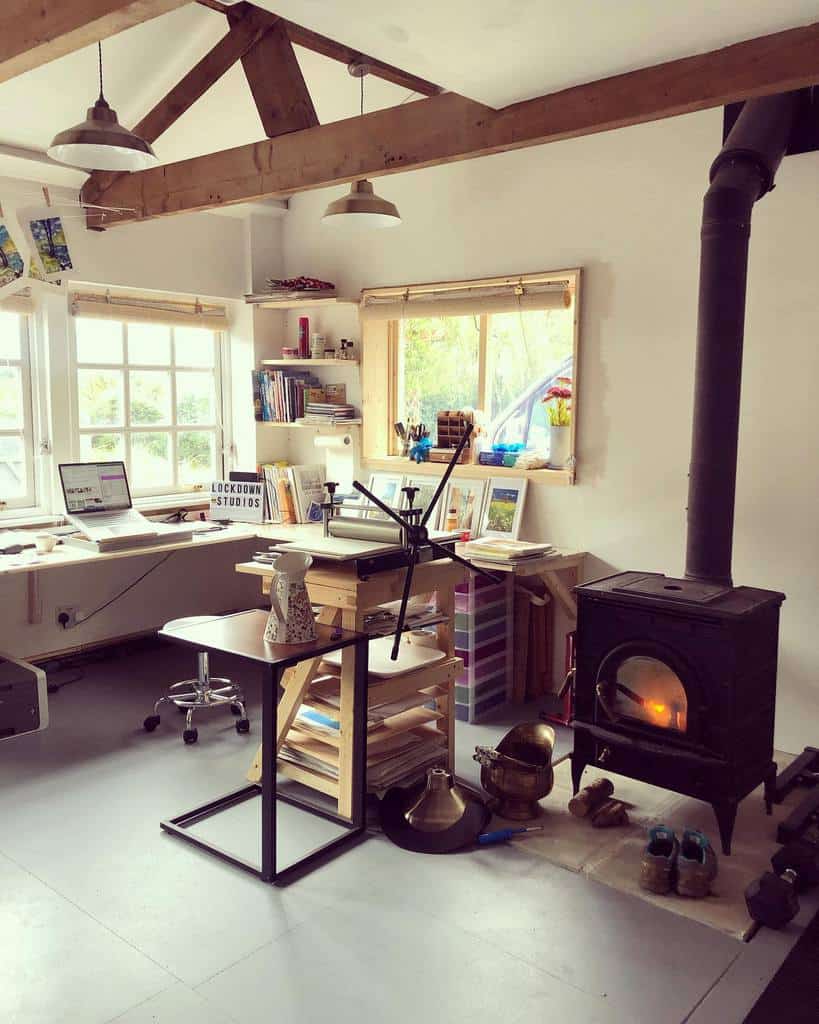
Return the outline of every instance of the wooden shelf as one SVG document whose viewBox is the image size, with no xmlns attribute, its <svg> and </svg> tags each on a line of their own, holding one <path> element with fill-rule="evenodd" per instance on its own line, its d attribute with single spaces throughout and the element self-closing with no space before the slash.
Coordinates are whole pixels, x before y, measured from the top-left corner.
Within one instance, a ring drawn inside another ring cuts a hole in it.
<svg viewBox="0 0 819 1024">
<path fill-rule="evenodd" d="M 359 366 L 359 360 L 355 359 L 327 358 L 311 359 L 299 358 L 291 359 L 267 359 L 261 360 L 261 365 L 274 367 L 295 366 L 331 366 L 336 367 Z"/>
<path fill-rule="evenodd" d="M 250 303 L 258 308 L 273 310 L 284 310 L 306 308 L 341 306 L 359 306 L 359 300 L 334 296 L 332 297 L 315 297 L 277 300 L 272 299 L 268 301 Z"/>
<path fill-rule="evenodd" d="M 574 482 L 573 471 L 566 469 L 561 470 L 548 468 L 529 470 L 519 469 L 515 467 L 503 467 L 468 464 L 458 464 L 454 471 L 454 477 L 480 479 L 495 477 L 525 478 L 534 483 L 541 483 L 557 486 L 571 486 Z M 423 463 L 417 464 L 406 458 L 398 456 L 377 458 L 368 458 L 364 460 L 369 468 L 416 476 L 426 476 L 441 477 L 446 467 L 445 463 Z"/>
<path fill-rule="evenodd" d="M 345 430 L 351 427 L 361 426 L 361 419 L 353 419 L 346 421 L 336 421 L 328 423 L 305 423 L 273 421 L 256 421 L 257 425 L 267 427 L 290 429 L 297 429 L 330 430 L 334 429 L 339 430 Z"/>
</svg>

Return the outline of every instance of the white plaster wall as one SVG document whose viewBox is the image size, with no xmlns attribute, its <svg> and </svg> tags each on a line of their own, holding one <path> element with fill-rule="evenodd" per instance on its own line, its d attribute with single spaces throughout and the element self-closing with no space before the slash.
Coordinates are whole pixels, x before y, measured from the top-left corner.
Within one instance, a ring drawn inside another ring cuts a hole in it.
<svg viewBox="0 0 819 1024">
<path fill-rule="evenodd" d="M 241 542 L 179 553 L 109 609 L 69 632 L 56 624 L 56 607 L 75 604 L 87 612 L 103 604 L 162 556 L 135 557 L 80 569 L 65 569 L 40 575 L 41 623 L 30 624 L 26 578 L 19 576 L 0 576 L 0 650 L 24 656 L 33 656 L 151 629 L 177 616 L 255 606 L 259 599 L 258 585 L 250 578 L 236 575 L 233 564 L 251 556 L 255 543 Z M 255 466 L 256 433 L 251 400 L 250 371 L 254 364 L 253 315 L 242 301 L 251 251 L 243 220 L 221 216 L 196 214 L 125 226 L 102 233 L 87 232 L 80 221 L 72 220 L 72 248 L 77 260 L 77 280 L 88 283 L 228 300 L 230 327 L 230 382 L 228 412 L 231 417 L 235 451 L 228 465 Z M 37 292 L 34 328 L 41 340 L 42 380 L 48 384 L 51 456 L 40 457 L 49 494 L 44 497 L 51 508 L 62 509 L 62 499 L 56 477 L 57 463 L 75 459 L 70 418 L 68 359 L 70 323 L 66 292 Z M 33 201 L 37 185 L 0 178 L 0 200 L 6 213 Z M 52 188 L 52 201 L 56 204 L 68 193 Z"/>
<path fill-rule="evenodd" d="M 523 535 L 590 551 L 588 577 L 628 568 L 682 572 L 696 321 L 700 208 L 709 167 L 722 139 L 719 110 L 561 143 L 378 180 L 378 191 L 398 204 L 404 224 L 396 229 L 353 235 L 321 227 L 323 206 L 342 189 L 313 192 L 292 198 L 285 224 L 286 272 L 309 273 L 333 280 L 348 294 L 369 286 L 456 279 L 578 266 L 584 267 L 578 434 L 579 476 L 576 488 L 530 487 Z M 787 158 L 780 171 L 777 188 L 755 212 L 750 272 L 734 563 L 735 581 L 785 591 L 782 621 L 777 743 L 794 751 L 819 739 L 819 652 L 814 642 L 819 566 L 819 473 L 814 456 L 818 435 L 814 396 L 819 370 L 819 310 L 815 282 L 815 240 L 819 232 L 819 155 Z"/>
</svg>

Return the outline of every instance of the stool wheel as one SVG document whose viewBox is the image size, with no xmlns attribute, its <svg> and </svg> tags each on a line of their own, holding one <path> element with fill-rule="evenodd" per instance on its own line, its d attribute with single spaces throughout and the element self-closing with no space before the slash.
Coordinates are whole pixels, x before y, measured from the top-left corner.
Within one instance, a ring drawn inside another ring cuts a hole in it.
<svg viewBox="0 0 819 1024">
<path fill-rule="evenodd" d="M 241 706 L 235 703 L 231 703 L 230 708 L 231 713 L 236 716 L 239 716 L 244 712 Z"/>
<path fill-rule="evenodd" d="M 143 726 L 146 732 L 153 732 L 160 723 L 160 715 L 150 715 L 144 719 Z"/>
<path fill-rule="evenodd" d="M 250 730 L 250 723 L 248 719 L 243 718 L 236 721 L 235 726 L 237 733 L 242 734 L 248 733 Z"/>
<path fill-rule="evenodd" d="M 186 745 L 189 745 L 197 742 L 198 738 L 198 730 L 194 728 L 192 729 L 185 729 L 183 732 L 183 740 Z"/>
</svg>

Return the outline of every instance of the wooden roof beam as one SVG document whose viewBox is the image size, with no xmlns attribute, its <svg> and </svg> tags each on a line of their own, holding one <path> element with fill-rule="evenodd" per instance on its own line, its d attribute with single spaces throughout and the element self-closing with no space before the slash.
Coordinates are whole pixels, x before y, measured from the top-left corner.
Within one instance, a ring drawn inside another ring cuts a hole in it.
<svg viewBox="0 0 819 1024">
<path fill-rule="evenodd" d="M 269 138 L 315 126 L 319 123 L 313 103 L 282 19 L 274 18 L 270 28 L 242 57 L 242 63 L 265 133 Z M 238 27 L 261 11 L 251 7 L 249 11 L 228 14 L 229 23 Z"/>
<path fill-rule="evenodd" d="M 747 98 L 797 89 L 819 82 L 819 23 L 739 43 L 721 49 L 620 75 L 494 110 L 451 92 L 226 151 L 135 173 L 115 183 L 103 198 L 112 205 L 136 208 L 138 213 L 118 219 L 135 220 L 273 197 L 283 197 L 305 190 L 446 163 L 584 135 L 724 105 Z"/>
<path fill-rule="evenodd" d="M 426 96 L 436 95 L 443 91 L 440 86 L 333 40 L 314 31 L 272 14 L 267 14 L 271 21 L 278 20 L 286 27 L 288 37 L 292 43 L 347 65 L 353 62 L 362 62 L 368 65 L 371 74 L 413 92 Z M 222 5 L 218 0 L 197 0 L 201 5 L 228 15 L 255 6 L 249 3 L 244 3 L 233 6 Z"/>
<path fill-rule="evenodd" d="M 0 83 L 143 22 L 185 5 L 190 0 L 3 0 L 0 4 Z"/>
</svg>

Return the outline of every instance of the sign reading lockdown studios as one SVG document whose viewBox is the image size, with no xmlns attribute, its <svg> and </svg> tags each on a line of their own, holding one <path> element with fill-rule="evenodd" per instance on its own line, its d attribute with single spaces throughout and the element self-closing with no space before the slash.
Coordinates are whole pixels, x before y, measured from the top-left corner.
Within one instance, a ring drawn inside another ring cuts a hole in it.
<svg viewBox="0 0 819 1024">
<path fill-rule="evenodd" d="M 226 481 L 213 481 L 212 486 L 210 508 L 210 517 L 215 520 L 227 520 L 252 523 L 262 523 L 264 519 L 264 484 L 260 482 Z"/>
</svg>

